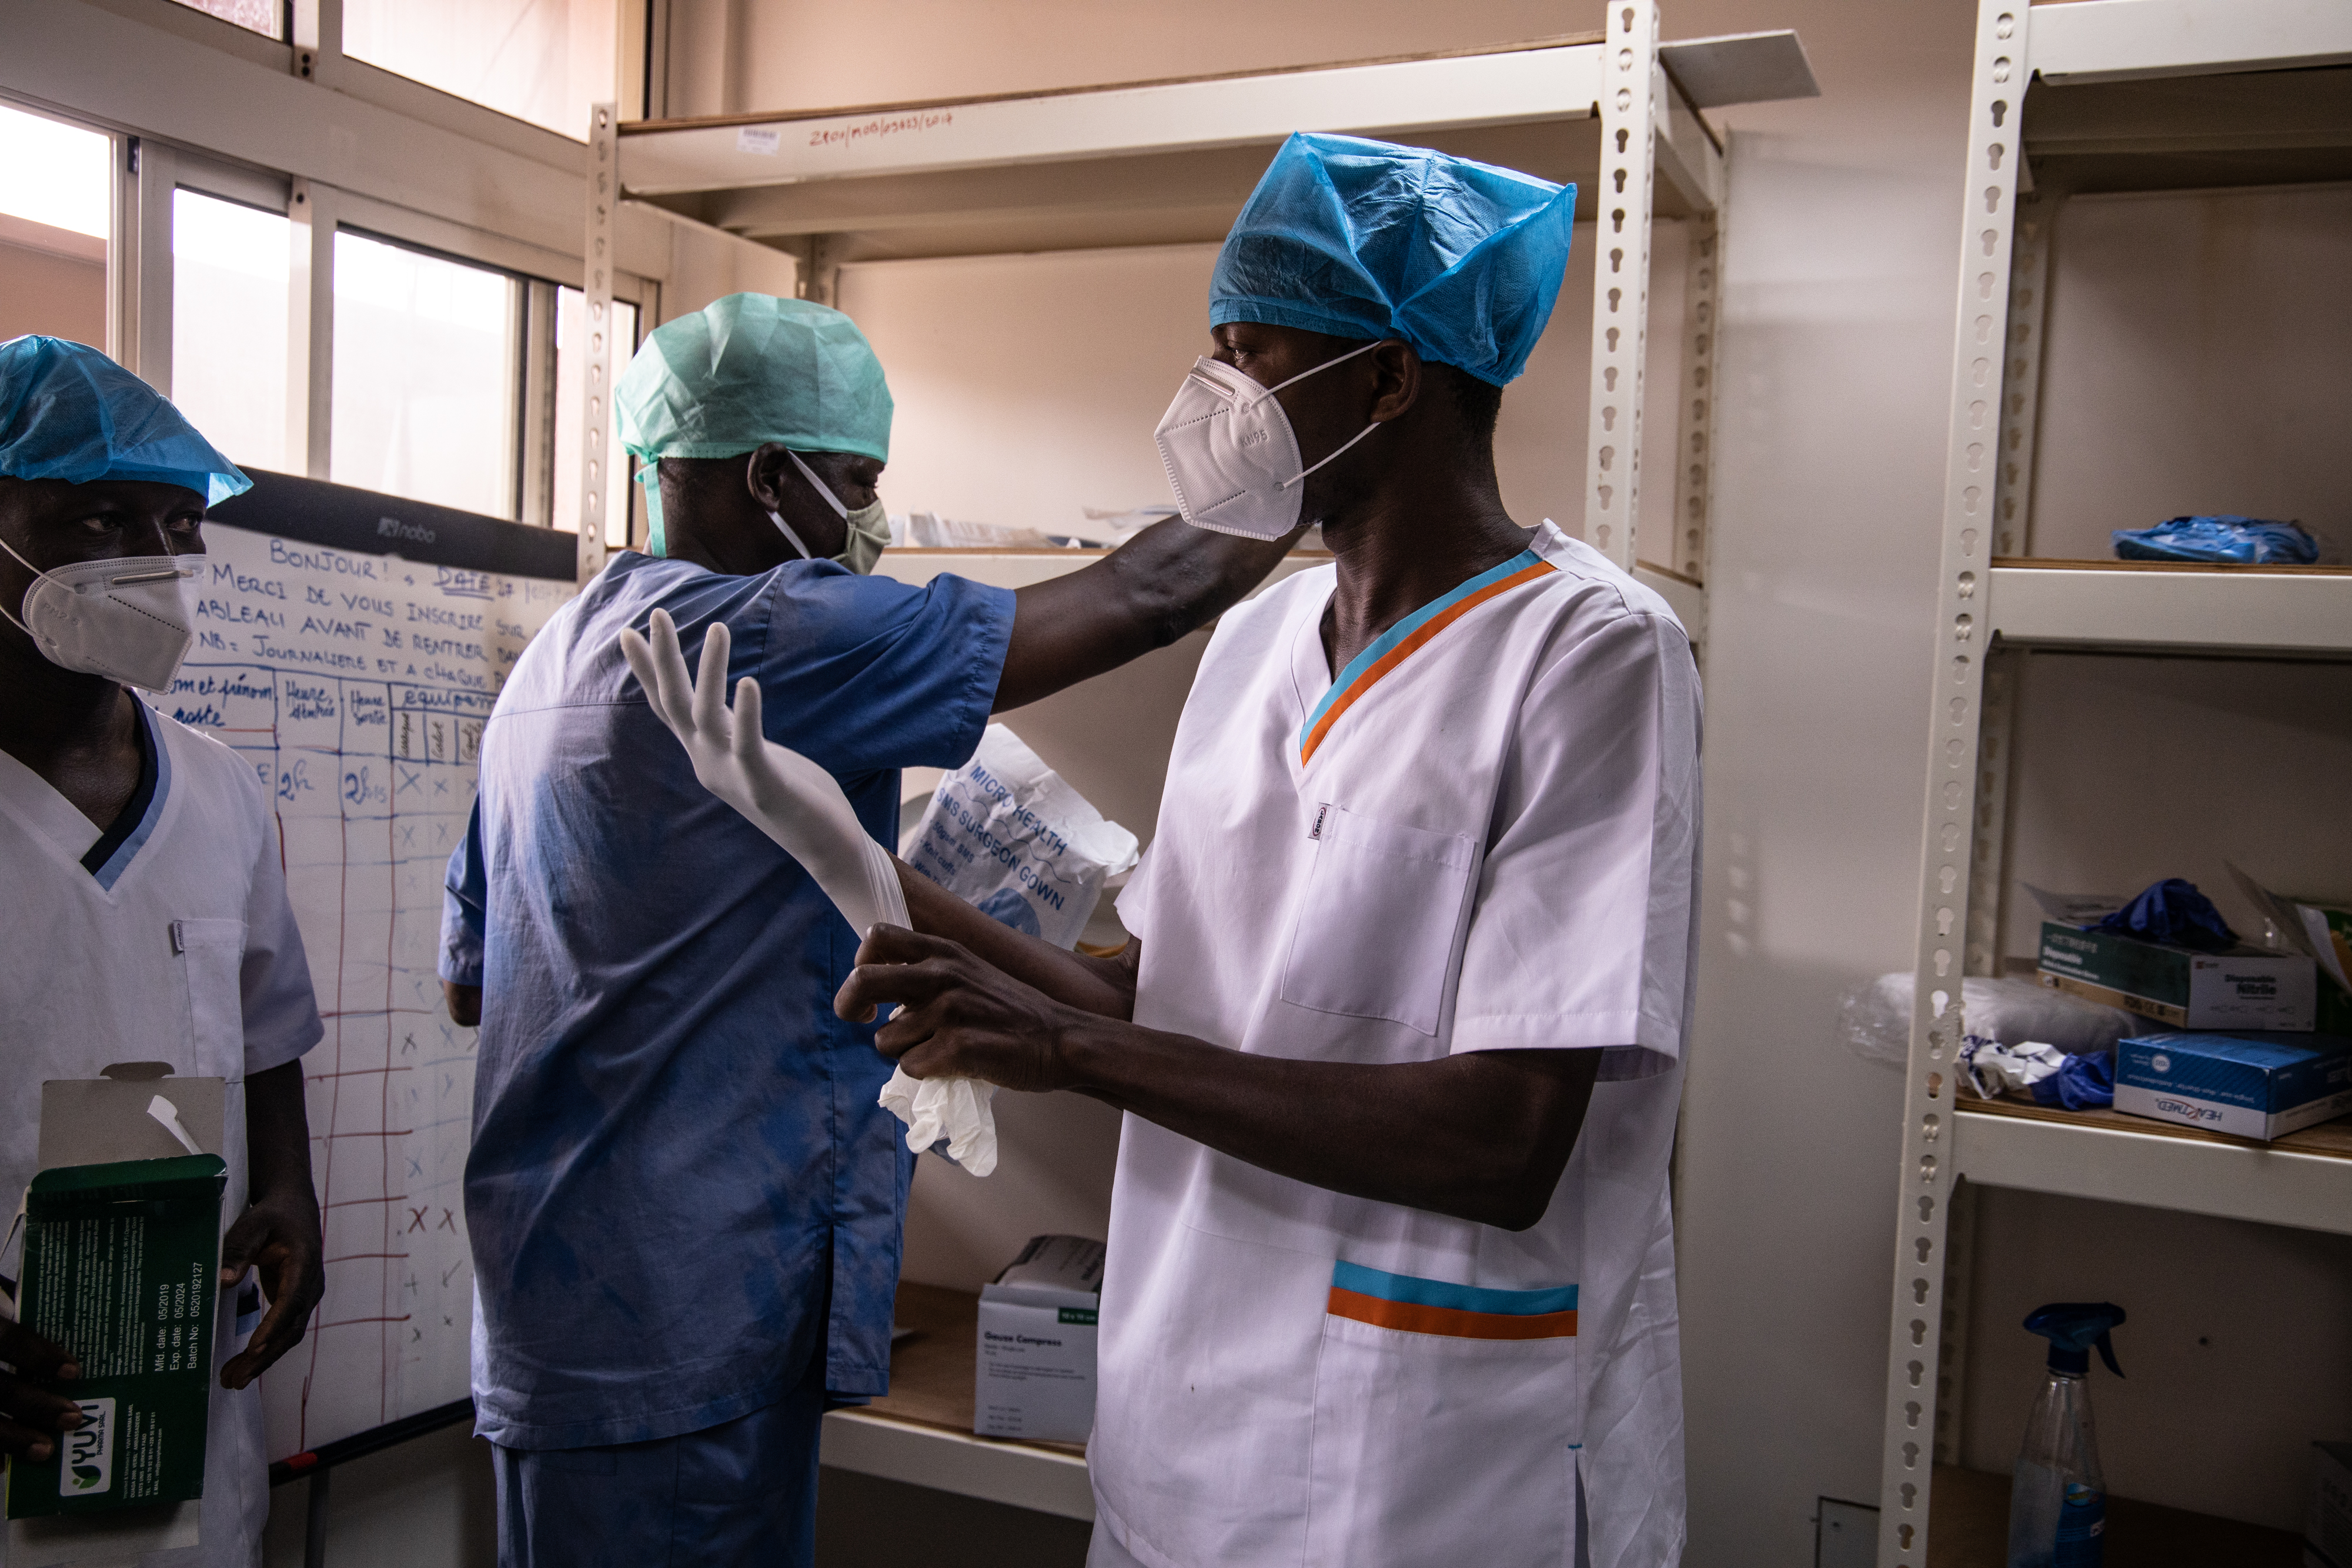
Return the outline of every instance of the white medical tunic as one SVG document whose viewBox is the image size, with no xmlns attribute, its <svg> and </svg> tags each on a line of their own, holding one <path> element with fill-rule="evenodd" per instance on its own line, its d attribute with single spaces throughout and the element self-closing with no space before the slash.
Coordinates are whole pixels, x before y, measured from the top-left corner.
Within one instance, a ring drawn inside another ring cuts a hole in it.
<svg viewBox="0 0 2352 1568">
<path fill-rule="evenodd" d="M 1684 1537 L 1681 1402 L 1667 1177 L 1690 981 L 1701 704 L 1690 643 L 1661 599 L 1547 523 L 1528 552 L 1415 612 L 1333 679 L 1319 631 L 1336 570 L 1301 572 L 1221 620 L 1179 727 L 1156 839 L 1118 909 L 1143 946 L 1134 1022 L 1258 1055 L 1358 1063 L 1408 1063 L 1465 1051 L 1578 1049 L 1601 1051 L 1599 1082 L 1572 1156 L 1543 1218 L 1523 1233 L 1328 1191 L 1247 1165 L 1129 1114 L 1121 1135 L 1102 1310 L 1101 1391 L 1090 1452 L 1101 1530 L 1150 1568 L 1418 1568 L 1454 1563 L 1645 1568 L 1676 1562 Z"/>
<path fill-rule="evenodd" d="M 122 820 L 104 831 L 16 758 L 0 752 L 0 860 L 9 870 L 6 896 L 0 900 L 0 1018 L 5 1018 L 6 1091 L 0 1097 L 0 1190 L 11 1214 L 37 1167 L 40 1085 L 45 1080 L 94 1077 L 115 1061 L 169 1061 L 177 1075 L 226 1079 L 224 1229 L 247 1204 L 244 1079 L 299 1057 L 322 1036 L 310 971 L 286 894 L 278 831 L 254 768 L 234 751 L 138 703 L 137 715 L 147 727 L 149 770 Z M 231 1393 L 215 1384 L 211 1398 L 200 1548 L 150 1554 L 144 1568 L 244 1568 L 256 1563 L 268 1504 L 259 1387 Z M 239 1320 L 236 1291 L 222 1291 L 215 1332 L 215 1371 L 241 1347 L 258 1314 Z"/>
</svg>

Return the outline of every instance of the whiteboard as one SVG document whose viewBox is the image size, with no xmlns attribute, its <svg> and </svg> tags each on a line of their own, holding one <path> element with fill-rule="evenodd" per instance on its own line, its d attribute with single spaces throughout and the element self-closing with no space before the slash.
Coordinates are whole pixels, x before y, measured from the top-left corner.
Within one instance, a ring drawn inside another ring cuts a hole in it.
<svg viewBox="0 0 2352 1568">
<path fill-rule="evenodd" d="M 445 867 L 468 822 L 483 724 L 522 646 L 570 594 L 573 538 L 313 482 L 258 475 L 256 492 L 215 508 L 204 528 L 208 552 L 196 613 L 197 645 L 159 707 L 245 755 L 270 796 L 281 834 L 289 896 L 304 940 L 326 1035 L 304 1060 L 313 1169 L 324 1223 L 327 1292 L 304 1341 L 262 1379 L 270 1458 L 285 1458 L 467 1396 L 472 1274 L 461 1198 L 474 1077 L 474 1032 L 451 1022 L 436 973 Z M 484 569 L 489 561 L 519 562 L 540 576 Z M 398 555 L 361 549 L 380 539 L 400 546 Z"/>
</svg>

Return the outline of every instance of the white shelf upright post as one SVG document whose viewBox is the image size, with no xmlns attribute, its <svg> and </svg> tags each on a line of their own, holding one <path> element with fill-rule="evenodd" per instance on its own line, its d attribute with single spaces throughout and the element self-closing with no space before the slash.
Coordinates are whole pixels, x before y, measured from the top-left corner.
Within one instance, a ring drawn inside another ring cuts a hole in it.
<svg viewBox="0 0 2352 1568">
<path fill-rule="evenodd" d="M 1924 1568 L 1927 1552 L 1929 1485 L 1943 1370 L 1947 1240 L 1956 1166 L 1950 1154 L 1970 894 L 1985 655 L 1990 640 L 1988 561 L 1992 550 L 2011 288 L 2009 276 L 2027 66 L 2029 6 L 2015 0 L 1982 0 L 1975 38 L 1947 476 L 1915 972 L 1916 984 L 1908 1060 L 1883 1440 L 1879 1561 L 1885 1568 Z"/>
<path fill-rule="evenodd" d="M 1643 369 L 1646 345 L 1656 118 L 1664 107 L 1664 78 L 1658 57 L 1660 18 L 1655 0 L 1612 0 L 1608 5 L 1601 71 L 1601 155 L 1598 190 L 1592 313 L 1591 384 L 1589 390 L 1585 510 L 1586 539 L 1627 572 L 1634 568 Z M 1670 547 L 1665 559 L 1679 559 Z"/>
<path fill-rule="evenodd" d="M 617 103 L 606 100 L 592 107 L 589 159 L 590 174 L 584 251 L 583 394 L 577 581 L 583 587 L 604 569 L 607 553 L 606 476 L 617 455 L 607 452 L 612 354 L 611 334 L 617 176 Z"/>
</svg>

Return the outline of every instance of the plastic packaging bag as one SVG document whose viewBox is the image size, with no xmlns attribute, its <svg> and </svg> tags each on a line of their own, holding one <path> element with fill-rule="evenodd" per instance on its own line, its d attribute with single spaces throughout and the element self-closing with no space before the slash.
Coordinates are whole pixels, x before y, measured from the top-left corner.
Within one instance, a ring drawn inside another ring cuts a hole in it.
<svg viewBox="0 0 2352 1568">
<path fill-rule="evenodd" d="M 2162 560 L 2246 564 L 2311 564 L 2318 559 L 2318 542 L 2297 524 L 2228 515 L 2180 517 L 2146 529 L 2111 531 L 2111 538 L 2117 559 L 2128 560 Z"/>
<path fill-rule="evenodd" d="M 2039 1041 L 2069 1055 L 2109 1050 L 2125 1034 L 2146 1031 L 2149 1021 L 2118 1009 L 2105 1007 L 2023 978 L 1966 977 L 1961 983 L 1960 1002 L 1969 1036 L 2015 1045 Z M 1913 974 L 1904 971 L 1886 974 L 1852 988 L 1840 999 L 1840 1038 L 1860 1057 L 1901 1066 L 1907 1061 L 1913 996 Z"/>
<path fill-rule="evenodd" d="M 1005 727 L 990 725 L 971 763 L 941 779 L 920 821 L 901 848 L 902 857 L 918 871 L 1004 925 L 1066 949 L 1074 947 L 1109 879 L 1132 868 L 1139 860 L 1137 838 L 1119 824 L 1105 819 Z"/>
</svg>

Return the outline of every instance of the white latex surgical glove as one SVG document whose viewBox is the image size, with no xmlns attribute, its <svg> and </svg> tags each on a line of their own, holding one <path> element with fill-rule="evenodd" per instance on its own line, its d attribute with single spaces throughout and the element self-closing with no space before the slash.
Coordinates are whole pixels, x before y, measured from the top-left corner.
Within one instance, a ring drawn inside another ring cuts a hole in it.
<svg viewBox="0 0 2352 1568">
<path fill-rule="evenodd" d="M 770 837 L 803 867 L 862 937 L 877 924 L 910 925 L 904 894 L 892 856 L 865 832 L 837 780 L 808 758 L 763 737 L 761 689 L 751 676 L 739 681 L 731 714 L 723 701 L 730 634 L 722 622 L 706 632 L 699 680 L 689 674 L 670 616 L 657 609 L 649 617 L 650 643 L 626 628 L 620 634 L 621 649 L 656 712 L 685 746 L 698 780 Z M 975 1176 L 987 1176 L 996 1164 L 997 1144 L 991 1103 L 997 1086 L 971 1079 L 912 1079 L 900 1069 L 885 1084 L 877 1102 L 908 1124 L 908 1145 L 920 1153 L 946 1138 L 948 1156 Z"/>
<path fill-rule="evenodd" d="M 748 675 L 738 684 L 731 714 L 724 700 L 730 634 L 724 623 L 713 623 L 706 632 L 698 682 L 689 675 L 670 616 L 657 609 L 650 615 L 651 643 L 627 628 L 619 634 L 622 650 L 656 712 L 685 746 L 698 781 L 764 832 L 803 867 L 862 938 L 877 923 L 908 925 L 908 910 L 892 856 L 866 832 L 836 779 L 808 758 L 763 737 L 761 687 Z"/>
<path fill-rule="evenodd" d="M 971 1078 L 913 1079 L 899 1067 L 880 1091 L 877 1103 L 908 1124 L 908 1147 L 919 1153 L 946 1139 L 946 1155 L 974 1176 L 988 1176 L 997 1162 L 997 1141 L 991 1103 L 998 1086 Z"/>
</svg>

